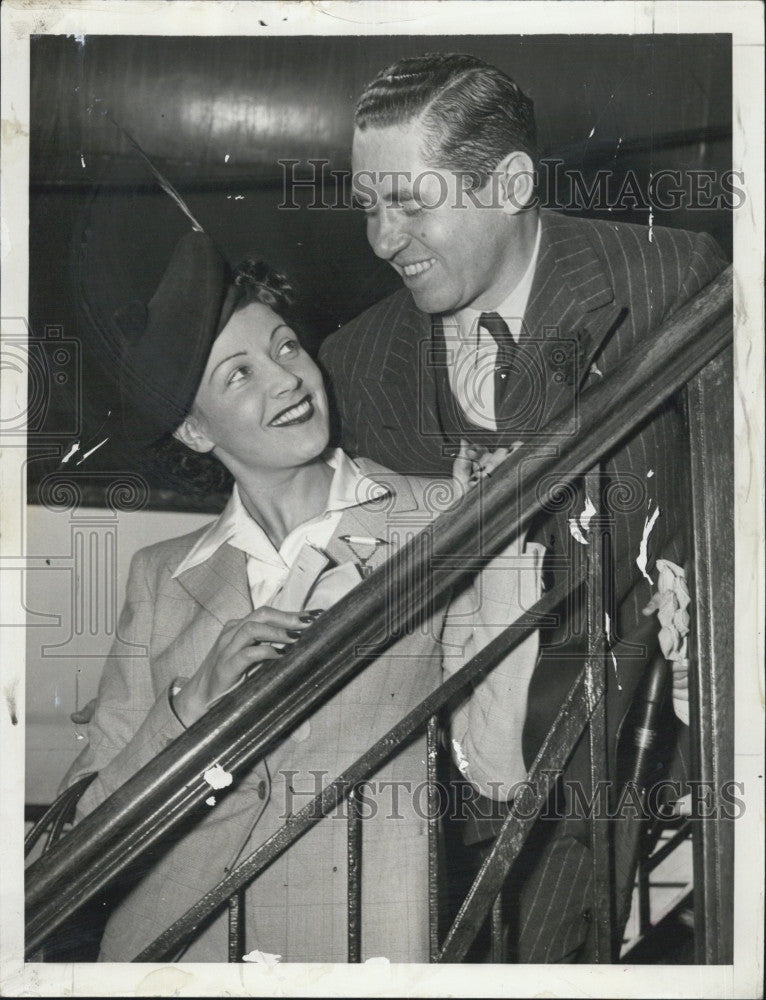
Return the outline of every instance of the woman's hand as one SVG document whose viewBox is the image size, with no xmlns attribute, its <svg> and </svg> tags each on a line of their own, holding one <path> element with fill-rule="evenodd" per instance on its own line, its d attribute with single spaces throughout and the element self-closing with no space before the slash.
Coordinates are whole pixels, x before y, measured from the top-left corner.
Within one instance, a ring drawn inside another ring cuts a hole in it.
<svg viewBox="0 0 766 1000">
<path fill-rule="evenodd" d="M 181 722 L 188 727 L 205 713 L 211 705 L 242 678 L 248 669 L 258 662 L 279 658 L 285 649 L 274 646 L 286 647 L 293 643 L 299 636 L 318 616 L 319 612 L 289 613 L 263 605 L 243 618 L 227 622 L 218 639 L 196 672 L 173 697 L 173 708 Z"/>
<path fill-rule="evenodd" d="M 469 444 L 466 440 L 461 438 L 459 452 L 453 464 L 453 480 L 463 490 L 469 489 L 476 485 L 481 478 L 491 476 L 492 472 L 505 460 L 510 452 L 509 449 L 501 447 L 492 451 L 476 445 Z"/>
</svg>

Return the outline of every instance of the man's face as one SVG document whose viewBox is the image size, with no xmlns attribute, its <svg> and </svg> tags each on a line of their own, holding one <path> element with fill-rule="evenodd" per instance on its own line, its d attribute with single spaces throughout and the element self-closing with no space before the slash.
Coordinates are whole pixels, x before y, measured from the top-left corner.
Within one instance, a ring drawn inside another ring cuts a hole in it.
<svg viewBox="0 0 766 1000">
<path fill-rule="evenodd" d="M 420 309 L 429 313 L 450 312 L 469 305 L 479 309 L 494 309 L 511 290 L 516 279 L 510 269 L 516 252 L 512 217 L 503 210 L 496 176 L 481 189 L 468 193 L 465 178 L 427 163 L 421 150 L 423 127 L 415 120 L 405 125 L 355 131 L 352 154 L 355 199 L 366 213 L 367 237 L 376 255 L 389 262 L 401 277 Z"/>
</svg>

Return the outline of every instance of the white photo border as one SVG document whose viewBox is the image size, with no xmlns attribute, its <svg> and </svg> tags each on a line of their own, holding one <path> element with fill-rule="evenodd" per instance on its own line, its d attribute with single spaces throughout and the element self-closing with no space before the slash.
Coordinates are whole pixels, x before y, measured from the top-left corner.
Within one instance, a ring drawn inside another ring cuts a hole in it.
<svg viewBox="0 0 766 1000">
<path fill-rule="evenodd" d="M 29 38 L 32 34 L 232 35 L 593 34 L 731 33 L 733 49 L 733 167 L 744 172 L 748 202 L 734 217 L 735 309 L 735 660 L 737 667 L 735 714 L 735 778 L 747 788 L 747 810 L 736 827 L 734 964 L 726 967 L 653 966 L 329 965 L 119 965 L 23 963 L 23 927 L 24 669 L 24 609 L 19 602 L 23 521 L 22 449 L 4 449 L 0 471 L 3 531 L 0 546 L 0 615 L 2 648 L 0 734 L 3 763 L 0 772 L 4 824 L 0 850 L 0 991 L 1 995 L 144 996 L 483 996 L 746 997 L 762 995 L 764 876 L 763 738 L 764 734 L 764 540 L 763 135 L 763 6 L 756 2 L 592 2 L 588 0 L 433 2 L 429 0 L 278 2 L 152 2 L 148 0 L 48 0 L 6 0 L 2 7 L 2 186 L 0 190 L 3 336 L 17 333 L 16 324 L 28 314 Z M 0 405 L 23 409 L 27 390 L 25 374 L 3 364 Z"/>
</svg>

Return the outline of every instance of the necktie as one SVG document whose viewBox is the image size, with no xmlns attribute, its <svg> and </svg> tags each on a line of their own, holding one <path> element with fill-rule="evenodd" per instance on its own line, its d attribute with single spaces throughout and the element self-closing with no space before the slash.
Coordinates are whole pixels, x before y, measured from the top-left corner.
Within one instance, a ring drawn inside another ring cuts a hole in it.
<svg viewBox="0 0 766 1000">
<path fill-rule="evenodd" d="M 481 313 L 479 320 L 479 325 L 488 331 L 498 345 L 497 356 L 494 372 L 494 390 L 495 414 L 497 415 L 501 404 L 508 390 L 509 375 L 517 368 L 515 360 L 518 351 L 518 347 L 505 321 L 495 312 Z"/>
</svg>

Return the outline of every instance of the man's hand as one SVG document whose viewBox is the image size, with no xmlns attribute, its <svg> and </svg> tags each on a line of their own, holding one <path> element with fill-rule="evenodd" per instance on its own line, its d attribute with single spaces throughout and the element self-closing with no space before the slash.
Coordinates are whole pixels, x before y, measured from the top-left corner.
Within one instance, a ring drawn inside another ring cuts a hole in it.
<svg viewBox="0 0 766 1000">
<path fill-rule="evenodd" d="M 180 721 L 187 727 L 199 719 L 215 701 L 241 680 L 249 668 L 262 661 L 278 659 L 286 646 L 292 644 L 315 619 L 319 613 L 290 613 L 264 606 L 256 609 L 242 619 L 230 621 L 224 627 L 218 639 L 196 672 L 173 698 L 173 707 Z"/>
<path fill-rule="evenodd" d="M 461 438 L 459 452 L 453 463 L 453 478 L 456 484 L 464 491 L 475 486 L 481 478 L 491 476 L 494 471 L 510 454 L 510 450 L 502 447 L 491 451 L 476 445 L 469 444 L 466 440 Z"/>
</svg>

